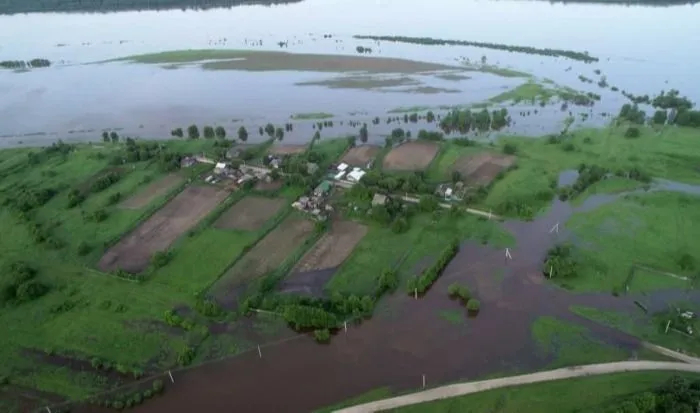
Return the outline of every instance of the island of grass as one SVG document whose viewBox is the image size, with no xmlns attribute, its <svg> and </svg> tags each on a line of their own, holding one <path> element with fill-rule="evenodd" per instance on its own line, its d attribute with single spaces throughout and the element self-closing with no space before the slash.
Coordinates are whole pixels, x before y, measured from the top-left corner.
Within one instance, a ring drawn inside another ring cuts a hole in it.
<svg viewBox="0 0 700 413">
<path fill-rule="evenodd" d="M 363 72 L 375 74 L 386 73 L 414 73 L 445 70 L 453 71 L 460 68 L 456 66 L 394 58 L 336 55 L 310 54 L 291 53 L 274 51 L 226 50 L 205 49 L 201 50 L 180 50 L 130 56 L 96 63 L 123 62 L 166 65 L 199 64 L 205 70 L 277 71 L 307 71 L 337 73 L 350 72 Z"/>
<path fill-rule="evenodd" d="M 300 120 L 319 120 L 332 118 L 335 116 L 329 113 L 323 112 L 311 112 L 307 113 L 298 113 L 291 115 L 291 119 Z"/>
</svg>

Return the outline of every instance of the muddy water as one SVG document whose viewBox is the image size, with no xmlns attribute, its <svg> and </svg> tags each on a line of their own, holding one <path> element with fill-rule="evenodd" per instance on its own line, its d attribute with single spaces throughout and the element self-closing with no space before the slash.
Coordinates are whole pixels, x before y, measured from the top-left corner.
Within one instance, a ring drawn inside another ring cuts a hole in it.
<svg viewBox="0 0 700 413">
<path fill-rule="evenodd" d="M 425 84 L 442 89 L 457 89 L 458 93 L 400 93 L 395 91 L 331 90 L 318 86 L 294 86 L 296 82 L 328 79 L 328 73 L 250 73 L 235 71 L 208 72 L 195 68 L 170 69 L 124 64 L 82 65 L 86 63 L 136 54 L 183 49 L 224 48 L 289 51 L 293 52 L 355 54 L 356 45 L 372 47 L 374 56 L 399 57 L 453 64 L 464 58 L 477 63 L 485 56 L 488 63 L 527 71 L 570 87 L 604 95 L 587 124 L 601 124 L 600 112 L 616 112 L 625 99 L 620 94 L 578 81 L 580 73 L 598 81 L 593 71 L 600 68 L 610 84 L 637 94 L 652 93 L 675 87 L 695 100 L 700 99 L 700 85 L 692 77 L 700 68 L 700 49 L 672 47 L 696 37 L 700 8 L 688 6 L 653 8 L 587 4 L 573 5 L 510 1 L 493 2 L 436 0 L 428 8 L 423 0 L 341 0 L 337 1 L 309 0 L 295 4 L 270 7 L 251 6 L 201 11 L 130 12 L 98 14 L 39 14 L 0 16 L 0 38 L 12 39 L 0 46 L 0 60 L 45 57 L 56 63 L 54 67 L 23 73 L 0 70 L 0 141 L 5 145 L 40 144 L 60 139 L 76 141 L 98 139 L 102 128 L 117 128 L 127 135 L 165 139 L 172 128 L 193 123 L 226 125 L 234 119 L 242 119 L 249 129 L 266 122 L 280 123 L 293 113 L 325 111 L 346 119 L 350 112 L 368 112 L 368 116 L 383 116 L 395 107 L 471 104 L 524 80 L 473 73 L 472 79 L 455 82 L 433 78 Z M 602 59 L 596 64 L 468 47 L 437 47 L 354 40 L 351 35 L 377 32 L 380 27 L 383 34 L 459 39 L 589 51 Z M 565 114 L 553 107 L 527 118 L 515 119 L 514 134 L 555 131 Z M 305 125 L 287 137 L 292 141 L 308 141 L 310 122 L 298 122 Z M 479 14 L 479 18 L 464 27 L 463 16 Z M 671 31 L 657 25 L 658 20 L 675 22 Z M 509 27 L 505 32 L 500 23 L 509 15 Z M 288 41 L 288 46 L 280 50 L 278 41 Z M 626 36 L 618 35 L 623 24 Z M 335 134 L 350 132 L 340 128 Z"/>
<path fill-rule="evenodd" d="M 490 375 L 528 371 L 543 367 L 552 361 L 541 356 L 531 338 L 531 325 L 540 316 L 552 316 L 586 327 L 593 338 L 633 353 L 639 349 L 639 339 L 568 312 L 569 305 L 577 305 L 630 313 L 636 311 L 634 296 L 614 297 L 609 294 L 572 294 L 547 284 L 541 272 L 541 262 L 550 247 L 568 237 L 563 225 L 574 211 L 568 203 L 554 201 L 548 213 L 532 222 L 508 221 L 503 224 L 517 239 L 517 247 L 511 250 L 512 260 L 505 259 L 505 251 L 471 243 L 464 244 L 444 274 L 424 297 L 418 300 L 399 292 L 381 303 L 374 318 L 358 326 L 350 326 L 347 333 L 341 331 L 329 345 L 317 345 L 310 337 L 302 336 L 282 344 L 263 348 L 262 359 L 255 351 L 218 363 L 179 373 L 165 395 L 137 408 L 142 412 L 228 411 L 234 407 L 236 411 L 257 412 L 305 412 L 349 398 L 379 387 L 388 386 L 397 391 L 419 389 L 424 373 L 429 386 Z M 461 325 L 454 325 L 439 316 L 440 311 L 463 312 L 463 308 L 444 294 L 448 285 L 456 281 L 467 284 L 482 302 L 482 310 L 477 317 L 468 319 Z M 662 292 L 659 299 L 691 296 L 680 292 Z M 560 223 L 560 231 L 549 232 L 556 223 Z M 97 411 L 88 407 L 83 411 Z"/>
</svg>

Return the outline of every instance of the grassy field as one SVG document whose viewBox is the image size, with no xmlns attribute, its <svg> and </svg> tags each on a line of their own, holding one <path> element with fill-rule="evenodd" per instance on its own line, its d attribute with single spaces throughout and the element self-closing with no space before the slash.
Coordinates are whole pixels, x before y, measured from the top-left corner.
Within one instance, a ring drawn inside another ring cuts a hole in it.
<svg viewBox="0 0 700 413">
<path fill-rule="evenodd" d="M 93 392 L 119 384 L 95 370 L 82 370 L 66 366 L 66 358 L 89 363 L 96 357 L 128 371 L 156 372 L 176 365 L 179 352 L 187 346 L 216 347 L 217 337 L 207 337 L 206 320 L 193 315 L 194 328 L 188 329 L 167 326 L 164 321 L 165 312 L 174 308 L 195 307 L 196 295 L 209 287 L 262 231 L 254 232 L 217 229 L 209 226 L 213 221 L 208 217 L 170 248 L 172 259 L 166 266 L 149 270 L 144 281 L 138 283 L 96 271 L 94 266 L 106 247 L 157 209 L 183 187 L 177 187 L 140 209 L 123 209 L 110 200 L 118 193 L 125 199 L 165 174 L 156 161 L 137 162 L 120 166 L 121 179 L 102 191 L 90 189 L 93 182 L 107 171 L 115 171 L 107 162 L 125 149 L 124 143 L 98 145 L 80 145 L 64 154 L 35 149 L 0 151 L 0 198 L 14 200 L 20 190 L 54 189 L 58 193 L 47 202 L 24 214 L 4 206 L 0 211 L 0 260 L 2 296 L 0 311 L 0 359 L 0 376 L 7 377 L 12 385 L 28 387 L 70 398 L 82 398 Z M 25 302 L 9 301 L 5 292 L 12 281 L 8 269 L 18 262 L 25 262 L 36 270 L 36 280 L 49 289 L 45 295 Z M 182 153 L 207 152 L 213 148 L 212 140 L 164 141 L 169 151 Z M 89 192 L 83 203 L 68 209 L 68 194 L 72 187 Z M 38 243 L 35 237 L 38 230 L 45 230 L 54 244 Z M 106 213 L 105 220 L 98 222 L 84 218 L 97 209 Z M 317 147 L 338 154 L 343 148 L 329 141 Z M 211 214 L 217 214 L 241 197 L 236 193 Z M 195 167 L 175 172 L 193 178 L 202 168 Z M 286 188 L 277 195 L 294 197 L 299 193 Z M 241 351 L 245 346 L 229 343 L 226 348 L 231 351 Z M 239 336 L 233 334 L 224 338 L 228 342 L 237 340 Z"/>
<path fill-rule="evenodd" d="M 693 247 L 700 234 L 700 226 L 695 225 L 700 219 L 700 196 L 689 195 L 672 192 L 653 192 L 627 196 L 587 212 L 575 214 L 566 225 L 576 236 L 582 248 L 576 249 L 581 256 L 581 267 L 578 276 L 560 280 L 568 288 L 578 291 L 609 291 L 623 288 L 631 266 L 635 264 L 688 277 L 694 276 L 695 267 L 700 261 L 700 252 Z M 630 286 L 631 292 L 644 292 L 664 288 L 689 288 L 690 284 L 672 276 L 641 271 L 634 276 Z"/>
<path fill-rule="evenodd" d="M 679 349 L 693 355 L 700 356 L 700 339 L 670 330 L 666 333 L 665 328 L 668 317 L 666 311 L 658 314 L 647 315 L 640 310 L 639 312 L 632 314 L 609 311 L 605 311 L 594 308 L 578 306 L 571 306 L 570 311 L 592 320 L 614 327 L 620 330 L 638 337 L 643 340 L 668 348 L 675 350 Z M 696 312 L 700 309 L 699 306 L 691 304 L 684 306 Z"/>
<path fill-rule="evenodd" d="M 572 200 L 572 204 L 575 206 L 579 206 L 583 204 L 585 200 L 594 195 L 601 194 L 616 194 L 624 192 L 631 191 L 644 187 L 644 184 L 638 181 L 615 176 L 598 182 L 592 185 L 579 195 Z"/>
<path fill-rule="evenodd" d="M 547 382 L 481 392 L 480 393 L 409 406 L 388 411 L 406 413 L 458 412 L 463 413 L 479 413 L 488 412 L 511 413 L 533 412 L 544 413 L 567 413 L 600 411 L 610 403 L 629 396 L 656 388 L 675 375 L 696 379 L 698 375 L 686 374 L 676 374 L 669 372 L 629 372 L 593 377 L 570 379 L 561 381 Z"/>
<path fill-rule="evenodd" d="M 414 73 L 441 70 L 454 70 L 460 68 L 455 66 L 393 58 L 337 55 L 305 54 L 290 53 L 277 51 L 223 50 L 204 50 L 179 50 L 148 54 L 130 56 L 96 63 L 122 62 L 141 63 L 167 65 L 177 65 L 193 63 L 201 63 L 201 67 L 208 70 L 278 71 L 308 71 L 337 73 L 355 71 L 363 71 L 369 73 Z"/>
<path fill-rule="evenodd" d="M 491 221 L 483 220 L 468 214 L 459 218 L 450 217 L 446 212 L 436 221 L 429 215 L 420 215 L 413 218 L 410 229 L 405 233 L 397 234 L 388 228 L 373 226 L 329 282 L 326 287 L 331 292 L 335 291 L 359 294 L 366 294 L 372 292 L 376 284 L 376 280 L 385 269 L 396 269 L 402 282 L 415 274 L 415 269 L 420 261 L 436 257 L 455 237 L 464 240 L 472 240 L 499 246 L 513 245 L 513 240 L 510 234 L 499 228 L 497 224 Z"/>
<path fill-rule="evenodd" d="M 533 338 L 536 342 L 541 357 L 553 358 L 552 363 L 547 367 L 554 368 L 585 364 L 628 360 L 630 356 L 625 351 L 597 341 L 589 337 L 587 329 L 583 327 L 563 321 L 553 317 L 544 316 L 538 318 L 532 325 Z"/>
<path fill-rule="evenodd" d="M 440 151 L 431 164 L 426 173 L 428 180 L 444 182 L 452 180 L 451 172 L 453 166 L 457 160 L 464 156 L 487 152 L 495 152 L 495 149 L 483 146 L 461 146 L 448 141 L 442 143 Z"/>
</svg>

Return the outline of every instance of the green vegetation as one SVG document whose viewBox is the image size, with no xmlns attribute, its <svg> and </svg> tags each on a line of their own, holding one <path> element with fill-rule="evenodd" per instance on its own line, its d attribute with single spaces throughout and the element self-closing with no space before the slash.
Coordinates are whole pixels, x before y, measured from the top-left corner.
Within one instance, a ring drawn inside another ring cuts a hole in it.
<svg viewBox="0 0 700 413">
<path fill-rule="evenodd" d="M 4 61 L 0 61 L 0 68 L 8 69 L 21 70 L 35 68 L 49 67 L 51 64 L 50 60 L 44 59 L 36 58 L 29 61 L 21 61 L 17 60 L 11 61 L 8 60 Z"/>
<path fill-rule="evenodd" d="M 555 49 L 546 49 L 524 46 L 517 46 L 493 43 L 427 38 L 423 38 L 399 36 L 367 36 L 355 35 L 354 38 L 378 41 L 384 41 L 428 45 L 468 46 L 513 52 L 540 55 L 554 57 L 564 57 L 588 63 L 598 61 L 598 58 L 585 53 L 567 50 Z"/>
<path fill-rule="evenodd" d="M 448 288 L 448 293 L 452 298 L 456 298 L 460 299 L 463 303 L 467 303 L 472 297 L 471 291 L 465 286 L 461 285 L 457 283 L 452 283 Z"/>
<path fill-rule="evenodd" d="M 331 118 L 335 115 L 329 113 L 321 112 L 315 112 L 311 113 L 303 113 L 293 114 L 290 118 L 297 120 L 325 119 Z"/>
<path fill-rule="evenodd" d="M 451 260 L 452 260 L 459 250 L 459 241 L 453 240 L 439 255 L 435 263 L 415 277 L 410 279 L 407 286 L 407 290 L 409 294 L 419 293 L 424 294 L 440 276 Z"/>
<path fill-rule="evenodd" d="M 538 101 L 541 107 L 552 101 L 552 99 L 557 98 L 566 103 L 571 103 L 578 106 L 592 106 L 598 100 L 600 100 L 600 96 L 591 92 L 583 93 L 567 87 L 553 86 L 543 83 L 539 83 L 531 79 L 525 83 L 511 90 L 504 92 L 489 99 L 488 103 L 495 103 L 512 102 L 516 104 L 525 101 L 533 104 Z"/>
<path fill-rule="evenodd" d="M 692 247 L 700 233 L 692 223 L 699 219 L 700 197 L 672 192 L 655 192 L 645 194 L 629 195 L 590 211 L 573 215 L 567 226 L 584 245 L 577 249 L 578 265 L 577 275 L 562 281 L 569 288 L 579 291 L 623 291 L 628 284 L 635 291 L 650 291 L 659 288 L 676 288 L 684 284 L 688 288 L 690 284 L 677 277 L 694 278 L 700 258 L 696 248 Z M 633 275 L 636 264 L 663 272 L 674 273 L 670 275 L 656 274 L 650 277 L 647 270 Z M 628 278 L 631 273 L 634 278 L 629 283 Z"/>
<path fill-rule="evenodd" d="M 372 74 L 389 73 L 414 73 L 443 70 L 453 70 L 459 67 L 433 63 L 391 58 L 337 55 L 303 54 L 274 51 L 263 51 L 208 49 L 200 50 L 180 50 L 131 56 L 96 63 L 124 62 L 165 65 L 199 63 L 203 69 L 208 70 L 278 71 L 308 71 L 337 73 L 361 71 Z"/>
<path fill-rule="evenodd" d="M 628 372 L 607 375 L 563 380 L 490 390 L 474 394 L 413 405 L 391 410 L 397 413 L 426 413 L 456 411 L 463 413 L 476 413 L 489 412 L 510 413 L 532 412 L 545 413 L 570 413 L 588 411 L 612 413 L 633 412 L 646 413 L 678 411 L 692 411 L 700 398 L 697 394 L 697 375 L 689 374 L 676 374 L 669 372 Z M 658 410 L 640 410 L 636 405 L 657 405 Z M 689 402 L 690 410 L 673 410 L 676 406 Z M 633 408 L 627 408 L 627 401 L 631 401 L 635 404 Z M 669 392 L 678 396 L 665 397 Z M 680 387 L 673 383 L 686 383 Z M 688 386 L 691 379 L 693 384 Z"/>
<path fill-rule="evenodd" d="M 622 350 L 597 341 L 590 337 L 587 329 L 578 325 L 569 323 L 553 317 L 544 316 L 539 318 L 532 324 L 532 334 L 538 348 L 540 357 L 553 359 L 548 368 L 555 368 L 594 363 L 599 363 L 628 360 L 629 356 Z"/>
<path fill-rule="evenodd" d="M 188 0 L 91 0 L 71 1 L 53 0 L 43 1 L 39 3 L 16 0 L 4 0 L 0 14 L 12 14 L 46 12 L 104 12 L 115 11 L 184 9 L 190 8 L 195 9 L 201 9 L 236 6 L 249 3 L 248 0 L 210 0 L 205 3 Z M 294 3 L 301 0 L 258 0 L 257 4 L 265 4 Z"/>
</svg>

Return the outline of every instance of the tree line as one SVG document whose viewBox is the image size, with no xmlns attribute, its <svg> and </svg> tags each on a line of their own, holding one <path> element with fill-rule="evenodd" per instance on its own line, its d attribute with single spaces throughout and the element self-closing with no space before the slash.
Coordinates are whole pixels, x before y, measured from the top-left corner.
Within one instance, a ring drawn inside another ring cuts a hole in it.
<svg viewBox="0 0 700 413">
<path fill-rule="evenodd" d="M 568 50 L 545 48 L 538 48 L 526 46 L 509 45 L 496 43 L 466 41 L 458 40 L 434 39 L 436 38 L 422 37 L 390 36 L 377 36 L 355 35 L 353 38 L 380 41 L 386 41 L 415 44 L 432 45 L 467 46 L 514 52 L 555 57 L 563 57 L 587 63 L 596 62 L 600 60 L 596 57 L 591 56 L 586 52 L 579 52 Z"/>
<path fill-rule="evenodd" d="M 473 112 L 469 109 L 460 110 L 456 109 L 451 111 L 440 120 L 440 127 L 445 133 L 449 134 L 453 132 L 458 132 L 462 134 L 467 134 L 470 130 L 487 131 L 490 129 L 499 130 L 510 124 L 510 118 L 506 108 L 502 108 L 491 113 L 486 109 L 477 112 Z"/>
<path fill-rule="evenodd" d="M 459 241 L 455 239 L 456 240 L 451 241 L 450 245 L 443 250 L 434 264 L 417 276 L 410 279 L 407 285 L 407 291 L 410 296 L 417 293 L 421 294 L 425 293 L 442 274 L 446 267 L 459 251 Z"/>
<path fill-rule="evenodd" d="M 672 412 L 683 413 L 694 413 L 700 403 L 700 380 L 692 380 L 678 376 L 673 376 L 660 386 L 650 390 L 629 395 L 616 399 L 599 410 L 605 413 L 668 413 Z"/>
<path fill-rule="evenodd" d="M 36 68 L 49 67 L 52 63 L 46 59 L 36 58 L 29 61 L 15 60 L 0 61 L 0 68 L 9 69 L 23 69 Z"/>
<path fill-rule="evenodd" d="M 151 10 L 186 9 L 196 9 L 203 10 L 213 8 L 233 7 L 252 3 L 264 5 L 295 3 L 303 0 L 179 0 L 47 0 L 37 1 L 15 0 L 4 0 L 1 4 L 0 14 L 11 14 L 45 12 L 105 12 Z"/>
<path fill-rule="evenodd" d="M 588 188 L 594 184 L 607 178 L 613 175 L 645 183 L 649 183 L 653 180 L 649 174 L 636 167 L 628 169 L 620 168 L 614 171 L 597 165 L 590 165 L 583 163 L 578 167 L 578 175 L 576 180 L 572 185 L 564 186 L 559 189 L 559 198 L 563 201 L 573 198 L 584 192 Z"/>
</svg>

